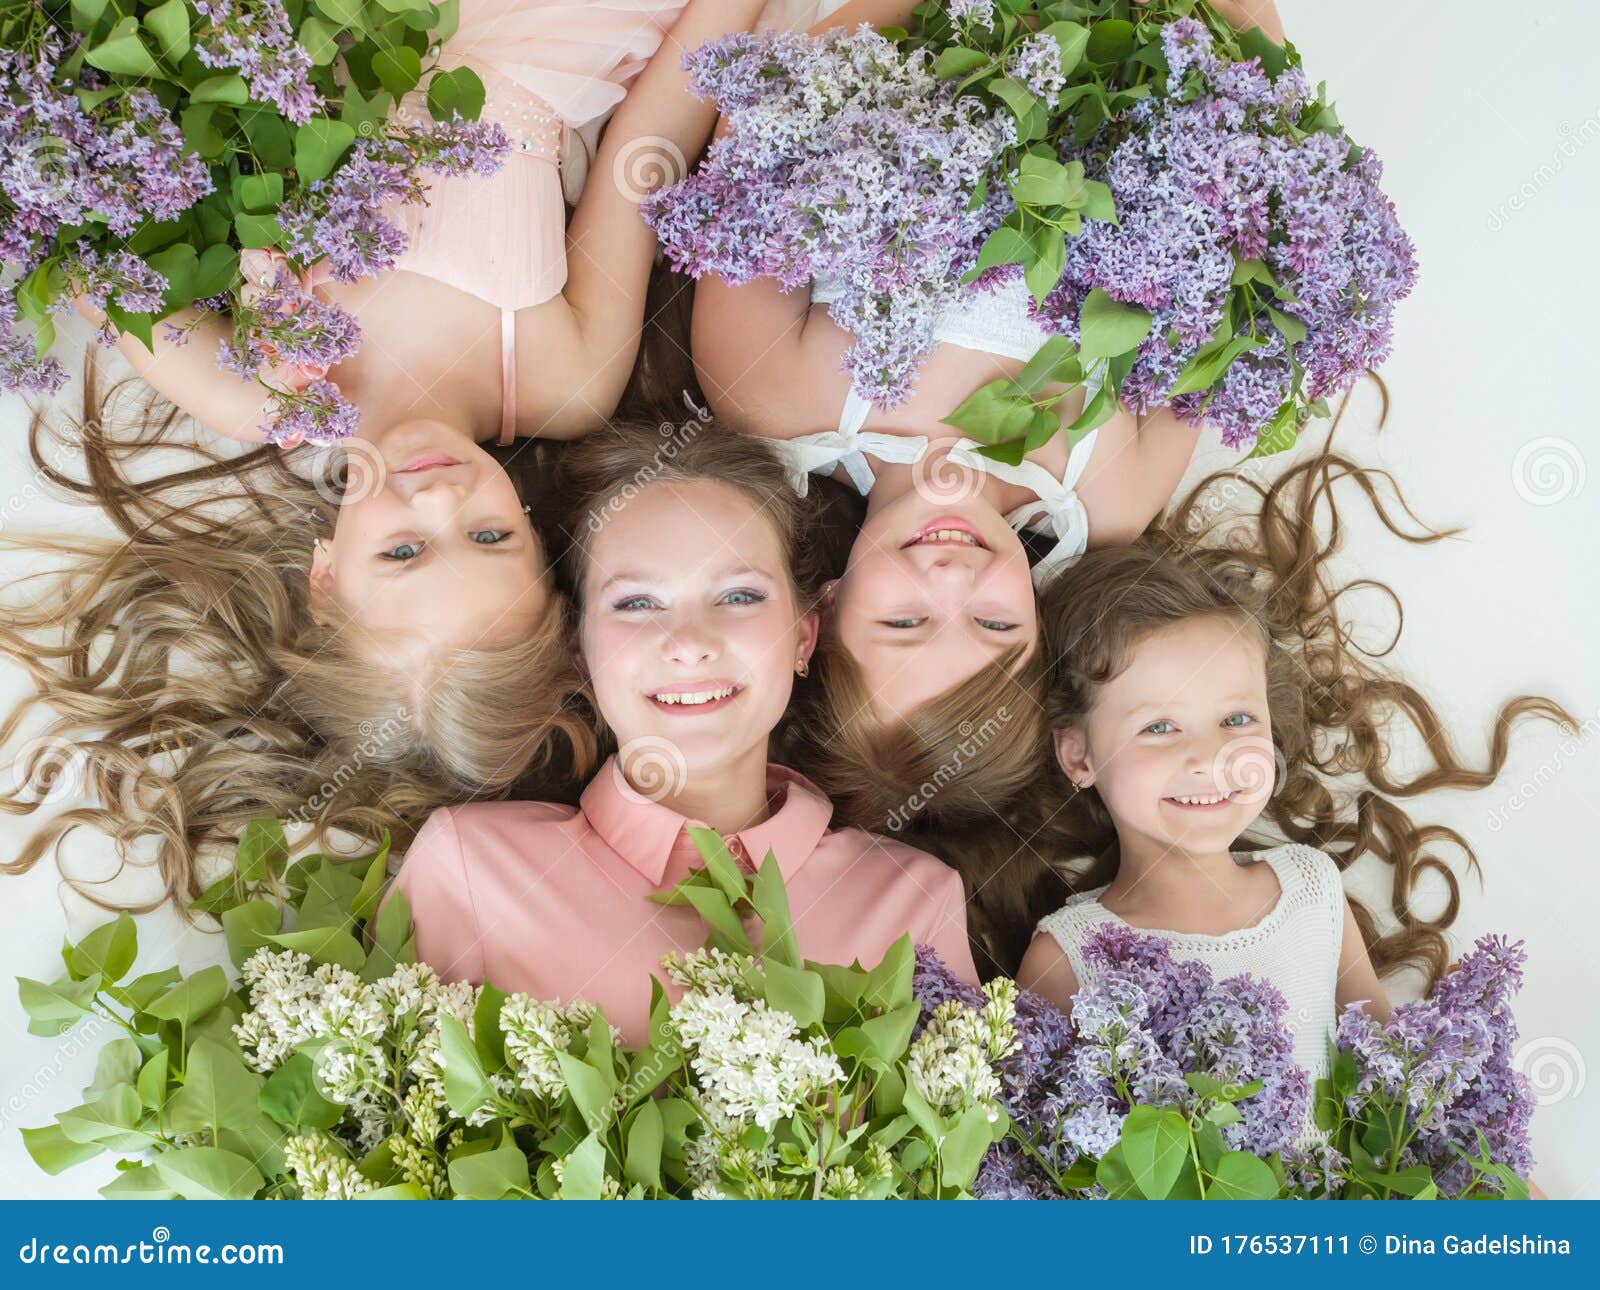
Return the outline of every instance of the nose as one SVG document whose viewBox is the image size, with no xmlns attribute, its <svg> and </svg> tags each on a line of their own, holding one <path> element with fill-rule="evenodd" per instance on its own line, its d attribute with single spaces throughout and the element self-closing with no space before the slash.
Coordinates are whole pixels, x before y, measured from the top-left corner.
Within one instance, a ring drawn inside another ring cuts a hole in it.
<svg viewBox="0 0 1600 1290">
<path fill-rule="evenodd" d="M 925 546 L 911 549 L 909 555 L 915 569 L 929 591 L 951 609 L 958 608 L 970 599 L 975 586 L 988 561 L 988 553 L 968 547 L 948 546 Z"/>
<path fill-rule="evenodd" d="M 446 520 L 452 517 L 460 510 L 467 491 L 462 481 L 446 477 L 447 471 L 425 473 L 416 487 L 411 490 L 407 499 L 410 506 L 421 515 L 434 520 Z"/>
<path fill-rule="evenodd" d="M 720 640 L 697 615 L 685 614 L 666 623 L 662 641 L 662 656 L 665 661 L 678 664 L 695 665 L 713 661 L 720 657 Z"/>
</svg>

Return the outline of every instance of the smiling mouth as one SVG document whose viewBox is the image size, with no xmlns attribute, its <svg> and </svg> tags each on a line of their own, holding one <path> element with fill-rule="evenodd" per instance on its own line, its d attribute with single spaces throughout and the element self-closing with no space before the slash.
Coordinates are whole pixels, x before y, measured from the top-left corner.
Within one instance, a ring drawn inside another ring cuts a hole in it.
<svg viewBox="0 0 1600 1290">
<path fill-rule="evenodd" d="M 916 546 L 933 545 L 959 545 L 988 550 L 988 545 L 969 522 L 955 517 L 939 517 L 924 526 L 902 545 L 902 550 Z"/>
<path fill-rule="evenodd" d="M 1192 810 L 1214 810 L 1232 803 L 1239 794 L 1235 791 L 1224 794 L 1200 794 L 1169 796 L 1161 799 L 1182 808 Z"/>
<path fill-rule="evenodd" d="M 443 453 L 432 452 L 421 455 L 412 459 L 396 473 L 413 473 L 461 465 L 459 461 Z"/>
<path fill-rule="evenodd" d="M 744 687 L 733 683 L 723 682 L 719 683 L 696 683 L 694 688 L 673 687 L 648 693 L 646 697 L 658 707 L 676 714 L 703 713 L 724 706 L 743 692 Z"/>
</svg>

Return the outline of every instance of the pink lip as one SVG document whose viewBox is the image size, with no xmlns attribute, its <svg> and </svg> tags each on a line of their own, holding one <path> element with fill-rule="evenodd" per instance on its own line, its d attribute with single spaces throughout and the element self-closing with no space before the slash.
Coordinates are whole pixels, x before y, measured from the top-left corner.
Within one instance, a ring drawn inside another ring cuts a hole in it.
<svg viewBox="0 0 1600 1290">
<path fill-rule="evenodd" d="M 396 473 L 413 473 L 460 465 L 459 461 L 443 453 L 431 452 L 416 456 Z"/>
<path fill-rule="evenodd" d="M 1180 809 L 1204 812 L 1216 811 L 1231 806 L 1237 796 L 1237 792 L 1231 792 L 1221 801 L 1209 804 L 1195 804 L 1181 802 L 1172 797 L 1164 797 L 1162 800 Z"/>
<path fill-rule="evenodd" d="M 673 716 L 689 716 L 705 714 L 718 710 L 730 704 L 743 694 L 745 688 L 729 680 L 711 680 L 702 682 L 678 683 L 653 689 L 644 696 L 660 711 Z M 704 703 L 692 705 L 666 704 L 659 702 L 653 695 L 699 693 L 731 688 L 734 692 L 724 697 Z"/>
<path fill-rule="evenodd" d="M 938 518 L 922 526 L 902 545 L 902 550 L 915 545 L 943 546 L 967 544 L 947 541 L 937 542 L 926 542 L 920 541 L 925 534 L 941 530 L 957 531 L 970 535 L 975 541 L 980 549 L 989 550 L 988 545 L 972 523 L 959 517 L 947 516 Z"/>
</svg>

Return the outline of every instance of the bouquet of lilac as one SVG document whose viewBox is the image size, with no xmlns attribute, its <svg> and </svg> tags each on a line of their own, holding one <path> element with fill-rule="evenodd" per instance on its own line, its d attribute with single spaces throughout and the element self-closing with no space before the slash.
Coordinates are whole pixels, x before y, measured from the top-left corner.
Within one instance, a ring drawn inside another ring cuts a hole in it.
<svg viewBox="0 0 1600 1290">
<path fill-rule="evenodd" d="M 1525 951 L 1499 936 L 1483 936 L 1450 974 L 1439 981 L 1428 999 L 1397 1005 L 1388 1023 L 1379 1024 L 1356 1005 L 1345 1009 L 1332 1042 L 1331 1078 L 1317 1082 L 1316 1118 L 1328 1141 L 1285 1156 L 1296 1194 L 1318 1197 L 1526 1198 L 1533 1164 L 1528 1131 L 1534 1104 L 1527 1077 L 1512 1065 L 1518 1032 L 1509 1002 L 1520 987 Z"/>
<path fill-rule="evenodd" d="M 1313 96 L 1292 46 L 1277 47 L 1256 30 L 1239 37 L 1205 4 L 1192 1 L 929 0 L 915 10 L 916 29 L 731 37 L 684 56 L 698 94 L 714 97 L 732 126 L 692 176 L 646 201 L 643 212 L 679 270 L 740 281 L 771 275 L 787 290 L 818 277 L 840 284 L 829 313 L 856 338 L 842 360 L 857 390 L 880 407 L 903 401 L 929 351 L 937 313 L 1021 276 L 1032 296 L 1031 316 L 1055 335 L 1018 376 L 985 384 L 946 418 L 999 460 L 1017 462 L 1060 430 L 1059 400 L 1094 377 L 1100 389 L 1066 430 L 1075 440 L 1106 420 L 1121 400 L 1138 413 L 1168 405 L 1184 421 L 1217 423 L 1226 442 L 1265 453 L 1289 446 L 1300 423 L 1389 352 L 1393 308 L 1416 276 L 1412 248 L 1380 188 L 1378 158 L 1350 143 L 1320 90 Z"/>
<path fill-rule="evenodd" d="M 347 282 L 391 268 L 406 239 L 382 211 L 387 203 L 424 201 L 427 174 L 493 173 L 510 145 L 500 126 L 477 121 L 485 99 L 482 83 L 469 69 L 427 72 L 423 60 L 454 27 L 454 5 L 376 0 L 76 0 L 69 6 L 5 5 L 0 21 L 0 251 L 10 289 L 0 299 L 0 389 L 53 393 L 67 378 L 54 356 L 54 316 L 80 301 L 105 314 L 104 341 L 123 331 L 151 345 L 155 323 L 191 306 L 232 313 L 234 335 L 218 352 L 219 364 L 271 390 L 265 433 L 275 443 L 336 439 L 354 432 L 358 414 L 325 374 L 360 346 L 355 320 L 311 294 L 314 283 L 328 277 Z M 430 123 L 391 120 L 390 109 L 426 76 Z M 168 324 L 170 338 L 181 342 L 187 331 Z"/>
<path fill-rule="evenodd" d="M 1508 1003 L 1520 980 L 1521 948 L 1485 936 L 1425 1001 L 1399 1005 L 1387 1025 L 1375 1022 L 1358 1004 L 1347 1008 L 1330 1043 L 1330 1075 L 1311 1092 L 1309 1074 L 1291 1063 L 1292 1043 L 1277 990 L 1246 975 L 1215 983 L 1205 965 L 1173 958 L 1167 941 L 1112 924 L 1097 932 L 1084 951 L 1097 983 L 1078 992 L 1068 1016 L 1030 991 L 1019 992 L 1014 1013 L 1016 1048 L 996 1066 L 1011 1130 L 988 1154 L 973 1186 L 976 1196 L 991 1198 L 1526 1198 L 1532 1098 L 1510 1059 L 1516 1033 Z M 919 955 L 913 987 L 926 1013 L 948 998 L 971 1003 L 976 995 L 927 951 Z"/>
<path fill-rule="evenodd" d="M 973 1188 L 976 1195 L 989 1198 L 1272 1198 L 1283 1190 L 1283 1169 L 1277 1158 L 1309 1130 L 1310 1075 L 1292 1062 L 1293 1041 L 1284 1023 L 1285 1002 L 1276 989 L 1245 974 L 1216 983 L 1205 964 L 1172 958 L 1168 942 L 1109 924 L 1084 949 L 1098 982 L 1075 996 L 1070 1018 L 1040 996 L 1021 991 L 1015 1010 L 1016 1052 L 1001 1062 L 1002 1104 L 1013 1119 L 1011 1133 L 991 1150 Z M 914 987 L 926 1010 L 948 996 L 968 1000 L 972 990 L 954 979 L 934 956 L 919 960 Z"/>
</svg>

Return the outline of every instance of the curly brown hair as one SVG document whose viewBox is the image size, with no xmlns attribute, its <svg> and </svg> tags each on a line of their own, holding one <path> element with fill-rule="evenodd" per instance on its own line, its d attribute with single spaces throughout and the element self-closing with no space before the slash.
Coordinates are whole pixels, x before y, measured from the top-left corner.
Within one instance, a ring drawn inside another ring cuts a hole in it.
<svg viewBox="0 0 1600 1290">
<path fill-rule="evenodd" d="M 1379 975 L 1409 966 L 1436 981 L 1449 964 L 1448 929 L 1460 909 L 1460 878 L 1438 848 L 1453 847 L 1482 881 L 1472 844 L 1453 827 L 1416 822 L 1397 801 L 1441 788 L 1474 789 L 1492 784 L 1506 762 L 1512 725 L 1523 716 L 1576 725 L 1565 709 L 1549 698 L 1525 694 L 1504 702 L 1492 726 L 1486 763 L 1480 768 L 1463 761 L 1430 699 L 1380 662 L 1398 640 L 1404 612 L 1391 587 L 1369 576 L 1337 581 L 1330 566 L 1344 535 L 1335 489 L 1358 488 L 1388 532 L 1411 544 L 1434 544 L 1460 530 L 1432 530 L 1417 519 L 1388 472 L 1364 467 L 1327 447 L 1264 484 L 1237 467 L 1210 474 L 1133 545 L 1091 551 L 1045 587 L 1039 606 L 1047 645 L 1046 724 L 1050 732 L 1079 722 L 1094 701 L 1096 687 L 1119 674 L 1136 642 L 1165 626 L 1199 615 L 1222 615 L 1254 627 L 1265 646 L 1272 739 L 1282 760 L 1277 787 L 1241 850 L 1299 841 L 1329 852 L 1343 871 L 1367 854 L 1390 866 L 1390 930 L 1354 898 L 1350 905 Z M 1038 774 L 992 823 L 976 829 L 931 831 L 907 838 L 957 865 L 969 885 L 969 922 L 979 963 L 994 972 L 1014 973 L 1039 918 L 1058 907 L 1067 894 L 1107 883 L 1117 870 L 1116 830 L 1095 789 L 1074 790 L 1057 767 L 1048 736 L 1035 750 Z M 1365 587 L 1390 596 L 1399 617 L 1393 638 L 1380 648 L 1364 646 L 1340 613 L 1343 598 Z M 1413 731 L 1427 760 L 1414 774 L 1396 771 L 1389 756 L 1393 735 Z M 1427 917 L 1413 903 L 1420 877 L 1431 870 L 1447 891 L 1442 910 Z M 1236 505 L 1240 496 L 1259 500 L 1259 508 Z"/>
</svg>

